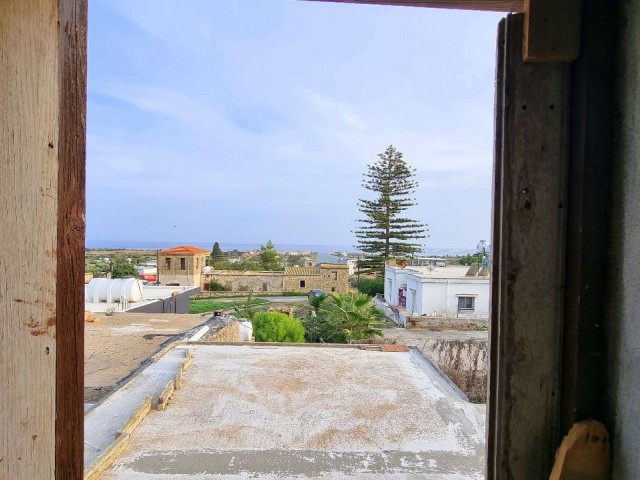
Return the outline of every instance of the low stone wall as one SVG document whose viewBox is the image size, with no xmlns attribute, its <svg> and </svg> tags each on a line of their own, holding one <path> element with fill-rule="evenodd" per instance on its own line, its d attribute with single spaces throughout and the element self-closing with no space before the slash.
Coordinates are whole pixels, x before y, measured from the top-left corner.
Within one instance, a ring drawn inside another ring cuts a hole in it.
<svg viewBox="0 0 640 480">
<path fill-rule="evenodd" d="M 247 293 L 252 291 L 256 294 L 267 292 L 283 292 L 283 284 L 284 272 L 277 272 L 267 271 L 263 272 L 251 271 L 214 270 L 210 273 L 203 274 L 203 283 L 207 284 L 214 280 L 223 285 L 231 291 Z"/>
<path fill-rule="evenodd" d="M 240 323 L 234 319 L 233 321 L 226 323 L 221 322 L 219 325 L 211 325 L 208 334 L 201 340 L 209 342 L 240 342 Z"/>
<path fill-rule="evenodd" d="M 487 392 L 488 352 L 488 340 L 473 339 L 465 340 L 435 339 L 428 339 L 421 347 L 423 351 L 465 394 L 472 403 L 486 403 Z"/>
<path fill-rule="evenodd" d="M 462 318 L 440 317 L 414 316 L 405 316 L 405 327 L 408 329 L 426 329 L 439 330 L 450 329 L 455 330 L 464 327 L 464 329 L 469 329 L 474 326 L 478 327 L 480 329 L 488 328 L 488 319 L 478 318 Z"/>
</svg>

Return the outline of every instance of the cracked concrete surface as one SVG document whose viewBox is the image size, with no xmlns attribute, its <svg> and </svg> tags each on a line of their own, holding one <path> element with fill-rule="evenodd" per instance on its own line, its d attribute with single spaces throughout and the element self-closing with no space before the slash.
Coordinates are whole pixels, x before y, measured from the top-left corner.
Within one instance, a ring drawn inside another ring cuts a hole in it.
<svg viewBox="0 0 640 480">
<path fill-rule="evenodd" d="M 166 342 L 175 336 L 195 328 L 207 320 L 207 316 L 184 314 L 163 314 L 129 313 L 124 312 L 108 316 L 102 313 L 94 314 L 99 320 L 95 323 L 85 323 L 85 402 L 96 402 L 115 390 L 120 381 L 139 368 L 148 357 L 156 352 Z"/>
</svg>

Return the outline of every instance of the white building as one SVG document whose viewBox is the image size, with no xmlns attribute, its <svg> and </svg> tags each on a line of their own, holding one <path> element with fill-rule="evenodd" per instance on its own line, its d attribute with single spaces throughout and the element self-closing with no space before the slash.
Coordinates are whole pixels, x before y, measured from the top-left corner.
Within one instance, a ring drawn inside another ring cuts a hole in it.
<svg viewBox="0 0 640 480">
<path fill-rule="evenodd" d="M 469 267 L 457 266 L 436 267 L 430 266 L 414 266 L 403 268 L 396 266 L 385 266 L 385 287 L 384 294 L 386 303 L 392 307 L 398 307 L 407 316 L 421 316 L 452 319 L 457 318 L 487 319 L 489 315 L 489 305 L 490 281 L 488 276 L 468 275 Z"/>
</svg>

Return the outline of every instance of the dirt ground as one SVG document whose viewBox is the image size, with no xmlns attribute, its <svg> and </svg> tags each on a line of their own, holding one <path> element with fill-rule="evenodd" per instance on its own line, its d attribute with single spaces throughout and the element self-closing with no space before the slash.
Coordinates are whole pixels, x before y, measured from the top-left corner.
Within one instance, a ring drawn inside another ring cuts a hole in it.
<svg viewBox="0 0 640 480">
<path fill-rule="evenodd" d="M 191 330 L 205 322 L 210 317 L 197 314 L 158 314 L 136 313 L 116 313 L 110 316 L 103 314 L 94 314 L 98 321 L 94 323 L 85 323 L 85 403 L 95 403 L 117 388 L 118 384 L 141 366 L 146 359 L 160 349 L 167 342 L 175 337 Z"/>
</svg>

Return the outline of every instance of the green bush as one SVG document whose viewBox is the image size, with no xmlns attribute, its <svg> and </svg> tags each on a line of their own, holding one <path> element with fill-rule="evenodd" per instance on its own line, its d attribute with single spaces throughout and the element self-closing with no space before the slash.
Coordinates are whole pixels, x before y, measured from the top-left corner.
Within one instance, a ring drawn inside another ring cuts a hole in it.
<svg viewBox="0 0 640 480">
<path fill-rule="evenodd" d="M 367 295 L 372 296 L 372 297 L 379 293 L 382 294 L 384 293 L 384 277 L 377 277 L 373 278 L 360 278 L 360 292 Z"/>
<path fill-rule="evenodd" d="M 252 319 L 253 333 L 257 342 L 280 342 L 301 343 L 305 343 L 305 329 L 301 321 L 288 315 L 276 312 L 261 312 L 255 314 Z"/>
<path fill-rule="evenodd" d="M 328 296 L 324 293 L 323 293 L 318 296 L 312 295 L 309 296 L 309 304 L 312 306 L 316 313 L 317 313 L 322 303 L 327 297 Z"/>
<path fill-rule="evenodd" d="M 209 284 L 209 291 L 230 291 L 231 289 L 225 285 L 218 281 L 214 279 Z"/>
<path fill-rule="evenodd" d="M 368 339 L 378 336 L 382 336 L 382 331 L 384 324 L 384 315 L 374 305 L 371 297 L 363 294 L 353 294 L 339 295 L 333 294 L 320 305 L 317 322 L 311 322 L 308 326 L 317 328 L 318 332 L 309 333 L 319 334 L 321 342 L 336 343 L 350 343 L 354 341 Z"/>
</svg>

